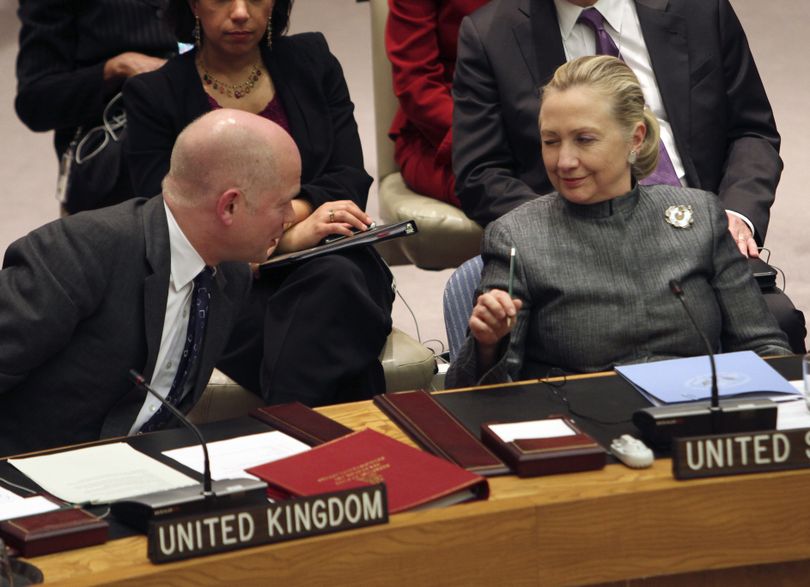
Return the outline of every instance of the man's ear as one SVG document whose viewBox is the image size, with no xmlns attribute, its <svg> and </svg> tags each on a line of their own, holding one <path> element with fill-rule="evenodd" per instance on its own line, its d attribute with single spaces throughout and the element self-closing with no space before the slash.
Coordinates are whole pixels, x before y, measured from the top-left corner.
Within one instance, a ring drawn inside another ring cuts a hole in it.
<svg viewBox="0 0 810 587">
<path fill-rule="evenodd" d="M 216 207 L 216 213 L 219 220 L 226 226 L 231 226 L 238 208 L 242 203 L 243 199 L 240 191 L 232 188 L 224 192 L 217 198 Z"/>
</svg>

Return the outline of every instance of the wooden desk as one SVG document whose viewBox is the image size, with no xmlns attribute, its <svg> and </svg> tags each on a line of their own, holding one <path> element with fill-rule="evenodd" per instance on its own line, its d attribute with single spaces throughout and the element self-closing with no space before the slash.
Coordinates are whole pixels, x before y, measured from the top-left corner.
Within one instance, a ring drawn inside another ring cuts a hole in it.
<svg viewBox="0 0 810 587">
<path fill-rule="evenodd" d="M 810 470 L 678 482 L 672 478 L 669 460 L 658 460 L 651 469 L 636 471 L 614 464 L 601 471 L 520 480 L 513 476 L 490 479 L 492 499 L 438 510 L 395 515 L 387 525 L 272 545 L 163 565 L 148 563 L 145 537 L 124 538 L 105 545 L 36 558 L 48 582 L 70 585 L 351 585 L 574 585 L 618 582 L 622 585 L 808 585 L 810 574 Z M 406 442 L 405 435 L 368 401 L 326 408 L 322 412 L 355 429 L 368 426 Z"/>
</svg>

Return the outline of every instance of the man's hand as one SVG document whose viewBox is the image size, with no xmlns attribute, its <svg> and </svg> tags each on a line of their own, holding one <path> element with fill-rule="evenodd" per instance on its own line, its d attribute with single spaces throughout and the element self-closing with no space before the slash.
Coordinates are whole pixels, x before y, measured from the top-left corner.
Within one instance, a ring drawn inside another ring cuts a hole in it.
<svg viewBox="0 0 810 587">
<path fill-rule="evenodd" d="M 135 52 L 125 52 L 114 57 L 105 62 L 103 73 L 103 78 L 106 80 L 117 78 L 128 78 L 143 73 L 149 72 L 160 68 L 167 60 L 158 58 Z"/>
<path fill-rule="evenodd" d="M 742 255 L 746 257 L 759 257 L 757 244 L 749 227 L 740 217 L 727 211 L 729 231 L 732 236 Z"/>
</svg>

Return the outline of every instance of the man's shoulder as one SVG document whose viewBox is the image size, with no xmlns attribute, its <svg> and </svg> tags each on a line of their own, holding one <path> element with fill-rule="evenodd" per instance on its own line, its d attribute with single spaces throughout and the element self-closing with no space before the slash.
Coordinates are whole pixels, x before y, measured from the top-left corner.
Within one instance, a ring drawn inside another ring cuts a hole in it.
<svg viewBox="0 0 810 587">
<path fill-rule="evenodd" d="M 475 27 L 478 31 L 489 31 L 496 32 L 499 30 L 509 31 L 514 23 L 527 19 L 529 15 L 527 9 L 530 2 L 527 0 L 492 0 L 465 17 L 465 20 L 469 20 Z"/>
<path fill-rule="evenodd" d="M 93 247 L 100 247 L 99 254 L 104 254 L 103 248 L 122 241 L 130 241 L 134 239 L 141 239 L 144 232 L 144 219 L 146 215 L 157 214 L 164 214 L 160 197 L 150 199 L 142 198 L 131 199 L 116 205 L 96 210 L 92 210 L 78 213 L 50 224 L 51 231 L 73 241 L 81 240 Z M 39 230 L 47 229 L 48 225 Z"/>
</svg>

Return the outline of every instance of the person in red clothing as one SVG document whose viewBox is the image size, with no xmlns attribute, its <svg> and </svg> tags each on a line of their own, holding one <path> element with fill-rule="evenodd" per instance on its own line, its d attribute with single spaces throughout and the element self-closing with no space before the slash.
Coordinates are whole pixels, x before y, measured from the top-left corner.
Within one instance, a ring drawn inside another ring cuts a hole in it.
<svg viewBox="0 0 810 587">
<path fill-rule="evenodd" d="M 414 191 L 460 207 L 460 203 L 455 194 L 455 178 L 452 172 L 451 159 L 453 101 L 451 91 L 455 66 L 458 35 L 461 19 L 487 3 L 487 0 L 389 0 L 390 10 L 386 30 L 386 51 L 392 66 L 394 91 L 399 100 L 400 105 L 388 135 L 395 141 L 395 159 L 400 168 L 404 181 Z"/>
</svg>

